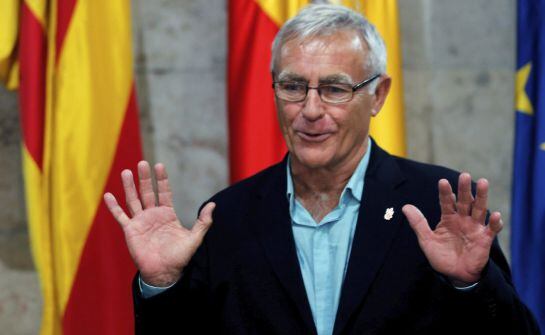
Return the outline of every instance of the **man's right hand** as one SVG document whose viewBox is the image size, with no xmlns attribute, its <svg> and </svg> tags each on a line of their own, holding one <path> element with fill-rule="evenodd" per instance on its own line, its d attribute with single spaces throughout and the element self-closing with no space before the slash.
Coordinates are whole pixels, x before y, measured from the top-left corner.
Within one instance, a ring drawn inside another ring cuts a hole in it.
<svg viewBox="0 0 545 335">
<path fill-rule="evenodd" d="M 130 218 L 119 205 L 115 197 L 110 193 L 104 194 L 104 200 L 110 211 L 122 227 L 129 252 L 136 266 L 140 272 L 141 279 L 147 284 L 160 287 L 166 287 L 178 281 L 184 268 L 188 263 L 202 242 L 205 235 L 212 223 L 212 213 L 216 204 L 210 202 L 202 209 L 192 229 L 185 228 L 179 220 L 173 208 L 172 195 L 165 167 L 159 163 L 154 166 L 157 183 L 157 193 L 153 190 L 151 170 L 148 162 L 142 161 L 138 163 L 139 185 L 139 195 L 136 189 L 131 170 L 124 170 L 121 174 L 127 205 L 130 212 Z"/>
</svg>

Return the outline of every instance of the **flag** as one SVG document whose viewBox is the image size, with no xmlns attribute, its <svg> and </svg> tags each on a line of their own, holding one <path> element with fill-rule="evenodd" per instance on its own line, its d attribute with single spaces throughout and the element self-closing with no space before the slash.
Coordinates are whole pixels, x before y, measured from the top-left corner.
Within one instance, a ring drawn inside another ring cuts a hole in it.
<svg viewBox="0 0 545 335">
<path fill-rule="evenodd" d="M 16 47 L 17 43 L 18 29 L 19 0 L 2 0 L 4 1 L 0 9 L 0 82 L 4 83 L 8 88 L 12 89 L 17 86 L 18 74 L 17 68 L 18 68 Z"/>
<path fill-rule="evenodd" d="M 1 6 L 2 15 L 6 8 L 11 11 L 10 22 L 15 21 L 16 39 L 1 39 L 1 79 L 14 85 L 13 73 L 19 72 L 20 111 L 23 137 L 23 162 L 27 211 L 32 251 L 41 284 L 43 303 L 41 334 L 133 334 L 134 328 L 130 282 L 135 270 L 125 245 L 123 234 L 102 202 L 102 194 L 106 191 L 123 194 L 119 175 L 122 168 L 134 166 L 142 157 L 132 63 L 130 0 L 83 0 L 15 1 Z M 7 56 L 8 43 L 12 51 L 11 57 Z M 16 50 L 18 62 L 12 57 Z"/>
<path fill-rule="evenodd" d="M 307 0 L 229 0 L 228 90 L 229 152 L 230 181 L 234 182 L 249 176 L 281 159 L 287 150 L 279 128 L 274 105 L 274 94 L 271 88 L 270 65 L 272 41 L 280 28 L 285 22 L 311 1 Z M 378 143 L 391 153 L 402 156 L 406 155 L 405 142 L 399 29 L 397 5 L 397 0 L 349 0 L 331 2 L 344 5 L 365 15 L 377 28 L 385 40 L 388 52 L 387 71 L 393 78 L 390 94 L 380 114 L 371 121 L 370 133 Z"/>
<path fill-rule="evenodd" d="M 515 100 L 516 117 L 512 201 L 511 236 L 511 261 L 514 283 L 521 297 L 536 316 L 541 329 L 545 331 L 545 197 L 543 193 L 545 186 L 545 98 L 545 28 L 545 0 L 518 0 L 517 17 L 517 66 Z"/>
<path fill-rule="evenodd" d="M 229 32 L 228 53 L 228 114 L 229 136 L 229 159 L 230 181 L 234 182 L 249 176 L 266 167 L 282 159 L 286 151 L 286 146 L 281 134 L 274 105 L 273 92 L 271 88 L 270 66 L 272 42 L 281 25 L 296 13 L 310 1 L 302 0 L 229 0 L 228 28 Z"/>
</svg>

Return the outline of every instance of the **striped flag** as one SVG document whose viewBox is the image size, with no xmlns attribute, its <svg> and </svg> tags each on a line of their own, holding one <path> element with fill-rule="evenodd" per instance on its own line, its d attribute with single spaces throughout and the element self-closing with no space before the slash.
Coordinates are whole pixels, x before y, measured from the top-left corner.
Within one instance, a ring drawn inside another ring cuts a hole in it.
<svg viewBox="0 0 545 335">
<path fill-rule="evenodd" d="M 18 29 L 18 17 L 20 2 L 19 0 L 4 0 L 0 8 L 0 82 L 4 83 L 8 88 L 13 89 L 17 87 L 18 83 L 18 68 L 16 47 L 17 43 Z"/>
<path fill-rule="evenodd" d="M 229 137 L 230 181 L 234 182 L 249 176 L 281 159 L 287 150 L 278 125 L 271 86 L 270 70 L 271 46 L 274 37 L 282 25 L 303 7 L 313 1 L 307 0 L 229 0 L 228 103 Z M 393 79 L 390 94 L 381 112 L 371 123 L 370 133 L 380 145 L 393 154 L 403 156 L 406 152 L 402 86 L 400 42 L 397 4 L 396 0 L 348 0 L 330 2 L 344 5 L 364 14 L 377 28 L 385 40 L 388 52 L 387 70 Z"/>
<path fill-rule="evenodd" d="M 57 0 L 41 1 L 12 1 L 19 11 L 18 34 L 19 91 L 23 138 L 23 160 L 27 206 L 33 256 L 40 279 L 44 300 L 41 334 L 129 334 L 134 333 L 130 283 L 135 270 L 125 245 L 122 233 L 109 214 L 101 199 L 105 190 L 122 194 L 122 187 L 118 176 L 123 167 L 134 166 L 142 158 L 136 99 L 133 85 L 130 10 L 130 0 Z M 2 79 L 13 84 L 13 74 L 17 69 L 17 62 L 7 62 L 0 58 Z"/>
</svg>

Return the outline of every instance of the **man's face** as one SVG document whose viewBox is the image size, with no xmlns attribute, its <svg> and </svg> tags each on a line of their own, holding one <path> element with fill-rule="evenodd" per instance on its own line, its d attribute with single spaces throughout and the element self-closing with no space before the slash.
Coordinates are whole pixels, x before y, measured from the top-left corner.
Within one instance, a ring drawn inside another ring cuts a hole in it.
<svg viewBox="0 0 545 335">
<path fill-rule="evenodd" d="M 299 102 L 289 102 L 276 98 L 276 106 L 281 129 L 294 163 L 309 168 L 336 168 L 341 167 L 364 153 L 369 129 L 370 117 L 376 115 L 380 109 L 384 99 L 369 93 L 366 87 L 355 92 L 351 101 L 338 104 L 324 103 L 320 98 L 317 90 L 309 89 L 306 100 Z M 360 82 L 374 75 L 366 70 L 364 63 L 368 46 L 358 38 L 356 32 L 342 31 L 332 35 L 317 37 L 303 43 L 299 40 L 288 41 L 282 48 L 277 67 L 276 81 L 306 81 L 310 87 L 328 83 L 347 83 L 352 85 Z"/>
</svg>

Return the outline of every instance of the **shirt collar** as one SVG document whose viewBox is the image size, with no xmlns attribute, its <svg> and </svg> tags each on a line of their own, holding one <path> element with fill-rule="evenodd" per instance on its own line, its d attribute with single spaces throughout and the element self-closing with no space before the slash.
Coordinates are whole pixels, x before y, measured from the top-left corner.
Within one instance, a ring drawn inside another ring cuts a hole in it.
<svg viewBox="0 0 545 335">
<path fill-rule="evenodd" d="M 358 165 L 342 192 L 341 199 L 346 196 L 345 194 L 349 192 L 351 196 L 361 203 L 361 198 L 363 190 L 364 184 L 364 177 L 369 164 L 370 155 L 371 149 L 371 138 L 368 139 L 367 149 L 364 155 L 358 164 Z M 287 166 L 287 196 L 290 202 L 290 208 L 292 208 L 292 203 L 294 200 L 294 189 L 290 165 L 291 167 L 291 162 L 290 155 L 288 155 Z"/>
</svg>

